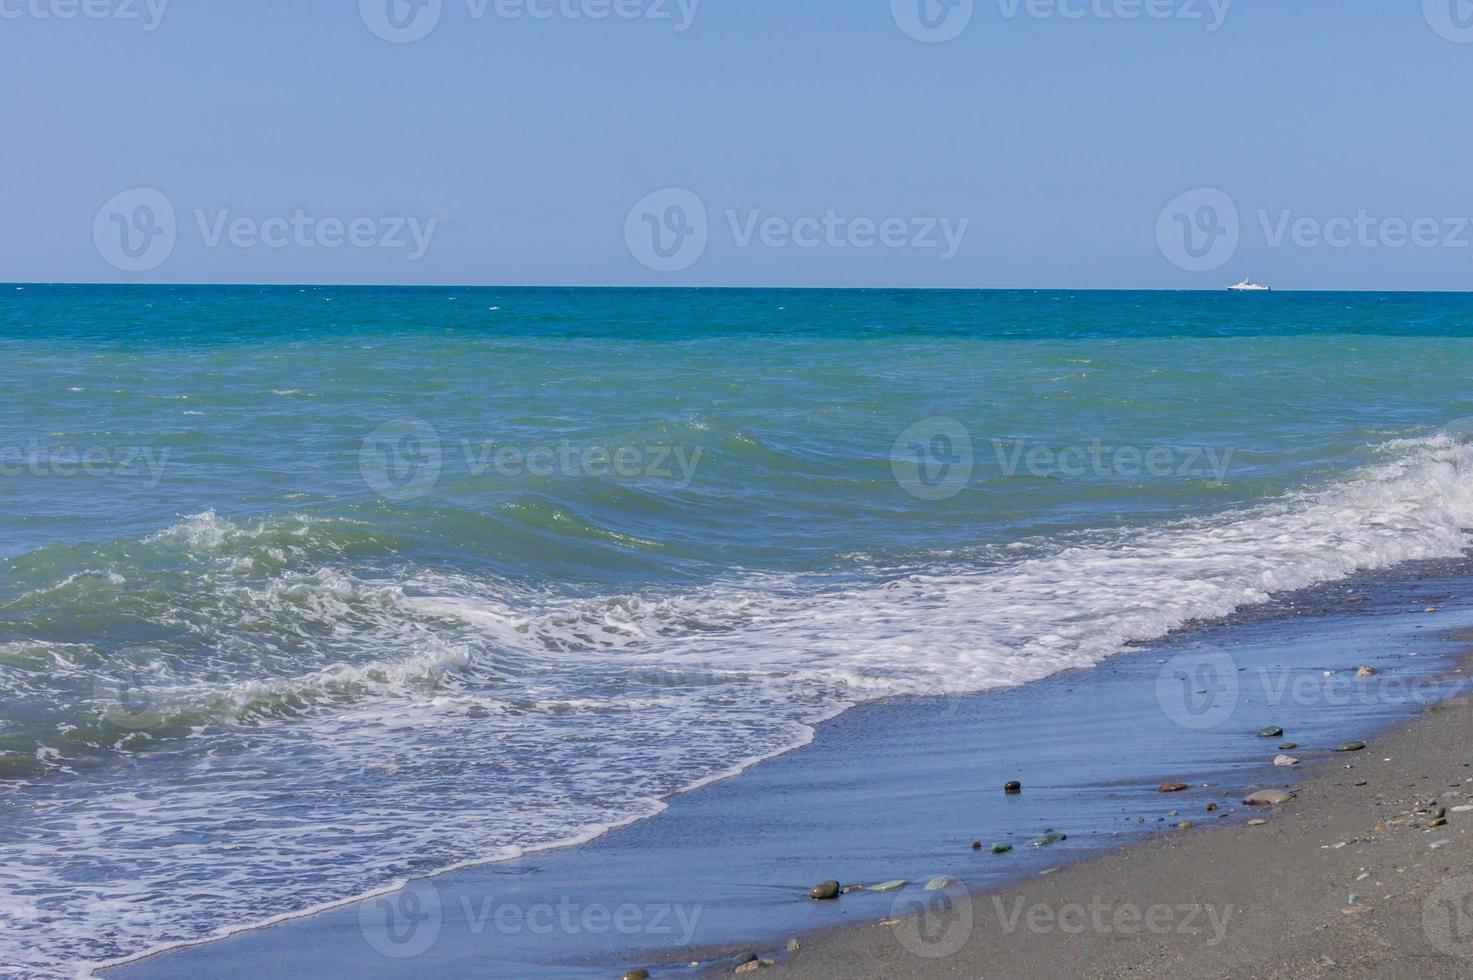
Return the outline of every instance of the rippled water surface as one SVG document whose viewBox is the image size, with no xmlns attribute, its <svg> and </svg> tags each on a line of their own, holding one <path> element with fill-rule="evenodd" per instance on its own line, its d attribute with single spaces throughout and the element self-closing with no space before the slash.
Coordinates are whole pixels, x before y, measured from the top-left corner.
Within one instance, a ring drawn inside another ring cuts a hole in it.
<svg viewBox="0 0 1473 980">
<path fill-rule="evenodd" d="M 0 293 L 0 353 L 6 361 L 0 454 L 0 960 L 49 975 L 341 900 L 417 873 L 575 840 L 659 810 L 661 797 L 805 741 L 813 722 L 870 697 L 1021 685 L 1277 594 L 1406 561 L 1459 554 L 1473 519 L 1469 432 L 1470 305 L 1463 296 L 415 289 L 28 286 Z"/>
</svg>

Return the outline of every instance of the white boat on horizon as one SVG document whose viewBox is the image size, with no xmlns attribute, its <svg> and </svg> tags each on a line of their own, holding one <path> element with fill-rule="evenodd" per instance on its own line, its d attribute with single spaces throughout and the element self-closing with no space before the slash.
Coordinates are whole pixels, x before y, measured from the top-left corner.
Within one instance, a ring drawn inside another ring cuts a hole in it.
<svg viewBox="0 0 1473 980">
<path fill-rule="evenodd" d="M 1268 285 L 1260 284 L 1253 282 L 1249 276 L 1240 282 L 1227 288 L 1231 291 L 1247 292 L 1260 291 L 1272 291 L 1272 287 Z"/>
</svg>

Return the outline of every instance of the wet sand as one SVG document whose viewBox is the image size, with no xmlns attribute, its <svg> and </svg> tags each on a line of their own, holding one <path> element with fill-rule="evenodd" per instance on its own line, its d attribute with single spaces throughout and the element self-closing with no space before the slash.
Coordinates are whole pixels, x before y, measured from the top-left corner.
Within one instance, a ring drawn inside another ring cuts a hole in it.
<svg viewBox="0 0 1473 980">
<path fill-rule="evenodd" d="M 1258 815 L 1268 823 L 1180 833 L 987 893 L 961 894 L 913 919 L 805 936 L 799 951 L 766 973 L 811 977 L 1287 977 L 1333 975 L 1389 977 L 1467 977 L 1473 971 L 1473 701 L 1462 697 L 1428 709 L 1415 721 L 1371 741 L 1366 751 L 1328 758 L 1289 802 Z M 944 937 L 968 921 L 968 936 L 955 952 L 914 937 Z M 1180 810 L 1200 818 L 1207 791 L 1181 793 Z M 1445 808 L 1447 825 L 1430 827 L 1435 805 Z"/>
</svg>

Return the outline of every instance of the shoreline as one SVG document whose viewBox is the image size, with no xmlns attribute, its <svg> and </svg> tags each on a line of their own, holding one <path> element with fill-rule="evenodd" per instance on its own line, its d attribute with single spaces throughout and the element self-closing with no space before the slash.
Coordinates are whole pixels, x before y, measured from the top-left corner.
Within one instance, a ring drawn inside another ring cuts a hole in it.
<svg viewBox="0 0 1473 980">
<path fill-rule="evenodd" d="M 1473 928 L 1466 916 L 1473 897 L 1473 753 L 1473 698 L 1464 693 L 1423 708 L 1413 720 L 1369 740 L 1364 751 L 1325 758 L 1292 787 L 1292 800 L 1259 808 L 1253 822 L 1172 833 L 998 889 L 947 892 L 947 899 L 906 918 L 807 934 L 770 973 L 818 977 L 969 976 L 1314 976 L 1347 971 L 1380 977 L 1466 976 L 1473 967 Z M 964 930 L 955 950 L 913 938 L 944 936 Z M 1469 647 L 1458 674 L 1473 673 L 1473 632 L 1459 637 Z M 1202 811 L 1200 790 L 1182 794 L 1183 811 Z"/>
<path fill-rule="evenodd" d="M 1385 658 L 1387 636 L 1433 625 L 1416 604 L 1468 578 L 1466 562 L 1428 563 L 1392 576 L 1361 576 L 1279 600 L 1144 646 L 1088 670 L 1067 672 L 1023 688 L 945 699 L 908 699 L 859 705 L 819 725 L 812 741 L 719 782 L 668 799 L 666 810 L 574 847 L 440 873 L 374 902 L 360 897 L 265 928 L 250 926 L 226 938 L 158 951 L 95 970 L 109 977 L 171 977 L 248 968 L 310 971 L 318 954 L 340 965 L 356 960 L 376 975 L 458 976 L 473 968 L 483 976 L 615 976 L 642 963 L 655 974 L 732 970 L 735 955 L 754 950 L 784 966 L 786 937 L 802 936 L 791 962 L 806 973 L 830 967 L 861 976 L 877 935 L 905 954 L 907 974 L 946 976 L 949 962 L 968 961 L 967 945 L 946 957 L 913 957 L 890 928 L 845 925 L 853 919 L 883 922 L 916 902 L 1026 888 L 1044 868 L 1059 867 L 1047 880 L 1177 839 L 1157 822 L 1121 824 L 1114 811 L 1156 806 L 1155 784 L 1142 788 L 1143 771 L 1198 782 L 1265 784 L 1261 740 L 1241 737 L 1264 707 L 1245 696 L 1225 731 L 1193 732 L 1190 725 L 1158 717 L 1132 722 L 1142 709 L 1163 712 L 1148 690 L 1170 655 L 1185 656 L 1204 642 L 1244 642 L 1234 653 L 1245 665 L 1273 664 L 1283 642 L 1309 643 L 1317 666 L 1336 656 L 1348 628 L 1366 635 L 1334 665 L 1339 676 L 1378 649 Z M 639 935 L 537 937 L 475 928 L 473 903 L 508 902 L 535 909 L 534 899 L 554 897 L 589 908 L 589 901 L 644 898 L 705 917 L 685 935 L 665 939 L 651 924 Z M 1006 836 L 1016 849 L 1003 860 L 974 854 L 959 836 L 978 810 L 998 805 L 1006 764 L 979 791 L 939 792 L 937 785 L 968 777 L 978 750 L 1000 751 L 982 730 L 988 726 L 1038 744 L 1022 796 L 1005 801 L 992 837 Z M 397 909 L 410 899 L 432 901 L 443 918 L 423 951 L 386 945 Z M 916 884 L 892 896 L 858 892 L 824 904 L 806 899 L 821 867 L 851 881 L 911 878 Z M 1067 756 L 1111 738 L 1131 775 L 1110 780 L 1097 760 L 1069 762 Z M 1443 652 L 1388 668 L 1388 676 L 1428 679 L 1451 665 L 1453 640 Z M 1357 722 L 1365 732 L 1405 722 L 1407 704 L 1368 704 Z M 929 760 L 918 774 L 915 749 L 938 737 L 973 739 Z M 1321 741 L 1347 721 L 1309 713 L 1293 725 Z M 1067 824 L 1068 840 L 1034 851 L 1025 844 L 1054 823 Z M 1256 816 L 1220 794 L 1217 816 L 1237 825 Z M 918 891 L 927 874 L 930 868 L 966 883 L 931 893 Z M 1187 771 L 1166 772 L 1190 744 L 1200 756 Z M 883 809 L 884 825 L 869 830 L 865 807 Z M 1049 759 L 1061 770 L 1054 786 L 1039 781 Z M 1196 790 L 1171 797 L 1171 806 L 1186 813 Z M 669 889 L 690 874 L 683 904 Z M 1090 726 L 1080 717 L 1081 704 L 1101 713 Z M 1231 732 L 1236 743 L 1230 751 L 1213 746 Z M 906 813 L 918 798 L 928 811 Z M 1066 720 L 1079 730 L 1060 734 Z"/>
</svg>

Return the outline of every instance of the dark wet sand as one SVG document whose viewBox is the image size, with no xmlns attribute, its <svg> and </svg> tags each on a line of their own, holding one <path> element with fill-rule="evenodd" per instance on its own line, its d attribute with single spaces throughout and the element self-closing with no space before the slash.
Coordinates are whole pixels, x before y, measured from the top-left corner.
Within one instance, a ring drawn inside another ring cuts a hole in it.
<svg viewBox="0 0 1473 980">
<path fill-rule="evenodd" d="M 989 893 L 975 893 L 927 915 L 921 925 L 869 925 L 806 936 L 799 951 L 763 974 L 812 977 L 1288 977 L 1334 975 L 1388 977 L 1473 976 L 1473 812 L 1450 812 L 1455 805 L 1473 805 L 1473 704 L 1466 696 L 1429 708 L 1415 721 L 1371 741 L 1367 751 L 1333 757 L 1299 787 L 1297 799 L 1261 814 L 1268 824 L 1185 832 L 1117 852 Z M 925 960 L 901 940 L 918 935 L 943 936 L 952 923 L 965 920 L 968 904 L 973 925 L 965 945 L 950 955 Z M 1417 811 L 1431 802 L 1446 806 L 1448 825 L 1428 829 L 1429 815 Z M 1180 797 L 1182 814 L 1200 814 L 1206 793 L 1195 790 Z M 1157 928 L 1146 929 L 1144 914 L 1155 906 Z"/>
</svg>

